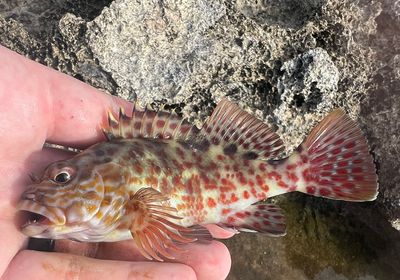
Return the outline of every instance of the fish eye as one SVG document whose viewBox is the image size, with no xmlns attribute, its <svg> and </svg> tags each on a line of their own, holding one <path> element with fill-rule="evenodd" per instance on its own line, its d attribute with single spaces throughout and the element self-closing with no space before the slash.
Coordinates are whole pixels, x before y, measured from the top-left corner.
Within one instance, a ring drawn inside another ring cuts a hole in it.
<svg viewBox="0 0 400 280">
<path fill-rule="evenodd" d="M 53 180 L 58 183 L 67 183 L 71 178 L 70 174 L 66 171 L 61 171 L 63 172 L 58 173 L 54 178 Z"/>
</svg>

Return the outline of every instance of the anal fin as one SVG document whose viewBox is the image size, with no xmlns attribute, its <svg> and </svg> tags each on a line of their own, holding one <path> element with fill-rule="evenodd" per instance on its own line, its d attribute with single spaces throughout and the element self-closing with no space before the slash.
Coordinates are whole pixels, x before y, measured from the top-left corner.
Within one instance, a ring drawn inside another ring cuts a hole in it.
<svg viewBox="0 0 400 280">
<path fill-rule="evenodd" d="M 228 227 L 236 229 L 240 231 L 249 232 L 255 232 L 264 233 L 271 236 L 282 236 L 286 234 L 286 226 L 284 216 L 281 209 L 277 206 L 273 204 L 258 204 L 256 205 L 252 205 L 241 211 L 237 212 L 232 215 L 228 216 L 225 220 L 221 225 L 225 227 Z"/>
</svg>

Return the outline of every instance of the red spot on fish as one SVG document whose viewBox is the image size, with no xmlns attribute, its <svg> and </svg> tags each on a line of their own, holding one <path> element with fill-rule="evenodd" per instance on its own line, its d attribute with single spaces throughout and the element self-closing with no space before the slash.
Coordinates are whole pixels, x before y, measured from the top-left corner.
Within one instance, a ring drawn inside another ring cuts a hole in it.
<svg viewBox="0 0 400 280">
<path fill-rule="evenodd" d="M 236 162 L 233 166 L 233 170 L 236 172 L 240 171 L 239 170 L 239 166 Z"/>
<path fill-rule="evenodd" d="M 224 161 L 226 159 L 225 156 L 221 155 L 217 155 L 217 159 L 220 161 Z"/>
<path fill-rule="evenodd" d="M 264 172 L 266 169 L 266 165 L 264 163 L 260 163 L 259 166 L 260 171 Z"/>
<path fill-rule="evenodd" d="M 168 182 L 167 178 L 163 177 L 161 183 L 161 192 L 164 193 L 168 193 Z"/>
<path fill-rule="evenodd" d="M 252 180 L 248 180 L 248 183 L 250 187 L 253 187 L 255 185 L 253 181 Z"/>
<path fill-rule="evenodd" d="M 216 184 L 206 184 L 205 187 L 206 190 L 214 190 L 218 188 Z"/>
<path fill-rule="evenodd" d="M 269 226 L 270 224 L 271 223 L 267 220 L 264 220 L 263 223 L 264 225 Z"/>
<path fill-rule="evenodd" d="M 322 196 L 327 196 L 331 194 L 331 191 L 330 190 L 325 188 L 321 188 L 319 191 L 319 194 Z"/>
<path fill-rule="evenodd" d="M 155 177 L 153 176 L 149 176 L 151 177 L 147 177 L 145 180 L 145 183 L 150 186 L 153 186 L 154 187 L 158 185 L 158 179 Z"/>
<path fill-rule="evenodd" d="M 230 213 L 231 210 L 226 208 L 222 209 L 221 213 L 222 215 L 226 215 Z"/>
<path fill-rule="evenodd" d="M 174 185 L 176 187 L 180 185 L 182 185 L 181 179 L 180 176 L 176 175 L 178 176 L 174 176 L 172 180 L 172 182 Z"/>
<path fill-rule="evenodd" d="M 158 128 L 163 128 L 165 124 L 165 121 L 163 120 L 158 120 L 156 124 Z"/>
<path fill-rule="evenodd" d="M 135 122 L 134 125 L 134 129 L 136 130 L 140 130 L 142 123 L 138 121 L 139 122 Z"/>
<path fill-rule="evenodd" d="M 255 172 L 253 168 L 250 168 L 248 171 L 248 172 L 250 175 L 254 175 Z"/>
<path fill-rule="evenodd" d="M 213 137 L 211 140 L 211 143 L 215 145 L 219 145 L 219 139 L 217 137 Z"/>
<path fill-rule="evenodd" d="M 350 158 L 356 156 L 356 153 L 352 152 L 347 153 L 343 154 L 343 158 Z"/>
<path fill-rule="evenodd" d="M 360 167 L 355 167 L 352 169 L 352 173 L 362 173 L 363 171 L 364 170 Z"/>
<path fill-rule="evenodd" d="M 237 194 L 232 193 L 231 196 L 231 202 L 233 203 L 238 201 L 240 199 L 235 195 Z"/>
<path fill-rule="evenodd" d="M 288 188 L 288 186 L 285 182 L 281 181 L 278 181 L 278 186 L 282 187 L 283 188 Z"/>
<path fill-rule="evenodd" d="M 234 215 L 237 215 L 235 216 L 242 219 L 245 218 L 245 214 L 241 212 L 238 212 Z"/>
<path fill-rule="evenodd" d="M 277 180 L 277 181 L 281 179 L 281 175 L 277 172 L 276 171 L 273 171 L 269 172 L 267 176 L 268 176 L 269 179 L 273 179 Z"/>
<path fill-rule="evenodd" d="M 297 174 L 289 172 L 288 171 L 287 176 L 290 181 L 296 182 L 300 179 L 295 175 Z"/>
<path fill-rule="evenodd" d="M 143 170 L 143 169 L 140 164 L 136 163 L 135 165 L 134 163 L 133 169 L 134 167 L 134 171 L 138 174 L 142 174 Z"/>
<path fill-rule="evenodd" d="M 261 187 L 262 186 L 264 185 L 264 181 L 261 177 L 260 175 L 256 175 L 256 181 L 257 185 Z"/>
<path fill-rule="evenodd" d="M 233 224 L 235 222 L 235 218 L 234 218 L 230 216 L 227 218 L 227 221 L 228 223 Z"/>
<path fill-rule="evenodd" d="M 286 170 L 291 170 L 296 168 L 296 164 L 290 164 L 289 165 L 288 164 L 286 168 L 288 169 Z"/>
<path fill-rule="evenodd" d="M 180 147 L 176 147 L 176 152 L 181 159 L 184 159 L 185 157 L 185 153 Z"/>
<path fill-rule="evenodd" d="M 214 199 L 210 197 L 209 197 L 207 201 L 207 203 L 208 207 L 213 208 L 216 206 L 216 203 Z"/>
<path fill-rule="evenodd" d="M 308 161 L 308 156 L 306 155 L 300 155 L 301 159 L 303 163 L 307 163 Z"/>
<path fill-rule="evenodd" d="M 257 195 L 258 199 L 262 200 L 267 198 L 266 194 L 264 193 L 260 193 Z"/>
<path fill-rule="evenodd" d="M 310 171 L 307 167 L 307 169 L 305 169 L 302 173 L 304 180 L 309 181 L 311 181 L 313 179 L 311 173 L 310 175 Z"/>
<path fill-rule="evenodd" d="M 192 126 L 186 125 L 181 125 L 180 129 L 180 133 L 182 134 L 186 134 L 189 130 L 191 127 Z"/>
<path fill-rule="evenodd" d="M 351 142 L 345 145 L 346 150 L 347 149 L 351 149 L 355 147 L 356 146 L 355 142 Z"/>
<path fill-rule="evenodd" d="M 245 199 L 249 199 L 250 195 L 248 191 L 246 189 L 243 193 L 243 196 Z"/>
</svg>

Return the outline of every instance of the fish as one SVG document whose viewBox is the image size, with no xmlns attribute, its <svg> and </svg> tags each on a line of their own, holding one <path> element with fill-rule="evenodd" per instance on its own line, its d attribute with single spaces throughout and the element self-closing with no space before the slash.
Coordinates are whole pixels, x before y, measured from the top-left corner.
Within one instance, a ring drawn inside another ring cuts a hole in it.
<svg viewBox="0 0 400 280">
<path fill-rule="evenodd" d="M 256 232 L 271 236 L 282 236 L 286 234 L 285 218 L 282 209 L 277 205 L 264 201 L 268 198 L 295 191 L 318 197 L 355 202 L 375 200 L 378 193 L 378 181 L 374 162 L 365 137 L 356 123 L 341 109 L 335 109 L 325 117 L 291 155 L 282 159 L 277 159 L 285 149 L 282 139 L 266 124 L 227 99 L 222 99 L 202 127 L 198 128 L 176 114 L 162 110 L 154 111 L 135 105 L 131 114 L 127 114 L 121 109 L 118 115 L 108 113 L 108 122 L 101 127 L 105 137 L 104 141 L 97 143 L 68 159 L 51 163 L 40 176 L 32 176 L 33 181 L 22 194 L 17 209 L 31 214 L 21 230 L 25 235 L 38 238 L 69 239 L 84 242 L 114 242 L 124 240 L 133 240 L 141 254 L 148 259 L 161 261 L 174 258 L 174 253 L 183 250 L 185 244 L 196 242 L 210 242 L 212 236 L 204 225 L 215 224 L 225 229 L 240 232 Z"/>
</svg>

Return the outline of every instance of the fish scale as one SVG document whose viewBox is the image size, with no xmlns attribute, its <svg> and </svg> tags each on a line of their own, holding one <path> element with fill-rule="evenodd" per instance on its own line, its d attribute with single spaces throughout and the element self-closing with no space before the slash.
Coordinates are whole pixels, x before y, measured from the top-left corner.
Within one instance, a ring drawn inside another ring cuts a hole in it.
<svg viewBox="0 0 400 280">
<path fill-rule="evenodd" d="M 280 236 L 286 233 L 285 217 L 278 206 L 262 202 L 267 198 L 286 193 L 296 191 L 332 199 L 351 201 L 368 201 L 376 198 L 378 186 L 373 160 L 362 132 L 350 118 L 340 109 L 334 110 L 315 127 L 303 143 L 287 158 L 274 160 L 284 149 L 283 142 L 275 132 L 265 124 L 227 100 L 222 100 L 200 130 L 175 114 L 162 111 L 157 112 L 135 106 L 130 117 L 120 110 L 118 118 L 109 113 L 108 124 L 102 128 L 107 141 L 98 143 L 69 159 L 49 165 L 41 177 L 31 176 L 36 180 L 22 195 L 19 209 L 42 215 L 42 218 L 29 221 L 22 227 L 22 231 L 29 236 L 58 239 L 65 238 L 88 242 L 110 242 L 129 239 L 133 239 L 143 256 L 161 261 L 166 258 L 173 258 L 173 252 L 182 250 L 180 244 L 211 241 L 212 237 L 204 225 L 215 224 L 227 229 L 262 233 L 272 236 Z"/>
</svg>

